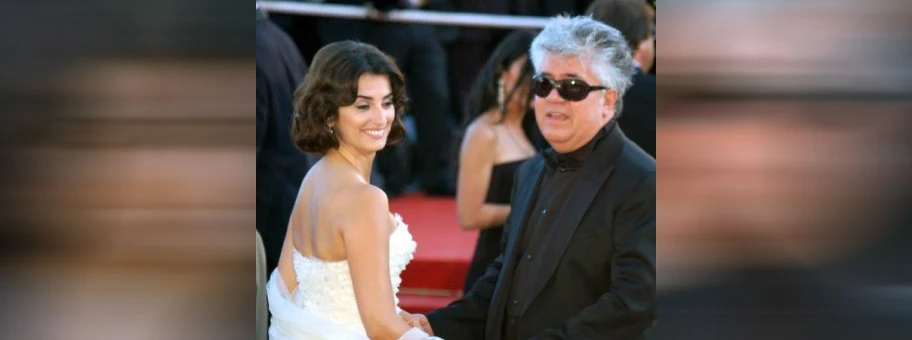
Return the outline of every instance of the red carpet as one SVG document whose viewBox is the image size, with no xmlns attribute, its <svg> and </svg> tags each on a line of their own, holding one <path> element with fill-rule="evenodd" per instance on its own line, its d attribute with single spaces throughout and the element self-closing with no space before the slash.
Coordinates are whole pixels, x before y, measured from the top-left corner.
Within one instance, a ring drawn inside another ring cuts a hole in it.
<svg viewBox="0 0 912 340">
<path fill-rule="evenodd" d="M 472 255 L 477 237 L 477 232 L 469 232 L 461 230 L 456 219 L 455 199 L 451 198 L 427 197 L 420 193 L 404 195 L 390 200 L 390 208 L 391 212 L 400 214 L 418 244 L 414 258 L 402 274 L 403 281 L 400 291 L 400 308 L 413 313 L 421 313 L 442 307 L 461 296 L 464 280 Z"/>
</svg>

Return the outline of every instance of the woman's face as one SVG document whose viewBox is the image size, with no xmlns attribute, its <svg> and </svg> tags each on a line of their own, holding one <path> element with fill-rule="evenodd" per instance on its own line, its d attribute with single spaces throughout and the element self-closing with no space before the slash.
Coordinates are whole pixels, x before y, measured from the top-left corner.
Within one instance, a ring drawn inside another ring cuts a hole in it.
<svg viewBox="0 0 912 340">
<path fill-rule="evenodd" d="M 523 67 L 528 59 L 528 55 L 523 55 L 512 62 L 509 66 L 501 75 L 500 80 L 502 81 L 505 96 L 509 95 L 515 86 L 520 86 L 510 99 L 509 103 L 507 103 L 508 108 L 515 109 L 521 109 L 524 107 L 530 107 L 529 102 L 529 91 L 530 85 L 528 81 L 521 81 L 518 85 L 516 81 L 521 79 Z"/>
<path fill-rule="evenodd" d="M 389 133 L 395 118 L 395 108 L 393 104 L 393 94 L 388 76 L 380 74 L 364 74 L 359 77 L 356 99 L 353 104 L 339 108 L 339 113 L 337 121 L 331 123 L 334 133 L 338 135 L 340 141 L 339 148 L 349 148 L 361 153 L 373 153 L 381 150 L 386 146 Z"/>
</svg>

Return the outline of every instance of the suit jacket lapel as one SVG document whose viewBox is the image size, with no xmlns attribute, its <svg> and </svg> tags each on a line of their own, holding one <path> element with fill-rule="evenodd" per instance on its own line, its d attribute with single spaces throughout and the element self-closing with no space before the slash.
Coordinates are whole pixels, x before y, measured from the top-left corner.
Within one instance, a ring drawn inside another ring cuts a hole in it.
<svg viewBox="0 0 912 340">
<path fill-rule="evenodd" d="M 516 244 L 523 235 L 523 232 L 530 217 L 529 214 L 532 208 L 530 205 L 536 204 L 531 200 L 538 194 L 539 184 L 542 178 L 544 165 L 543 159 L 539 156 L 535 160 L 531 162 L 527 176 L 520 181 L 529 184 L 519 186 L 514 201 L 513 207 L 519 209 L 514 216 L 521 218 L 510 225 L 508 242 L 505 249 L 505 254 L 510 255 L 510 257 L 505 258 L 505 265 L 512 264 L 516 249 Z"/>
<path fill-rule="evenodd" d="M 569 245 L 584 215 L 591 205 L 599 191 L 614 169 L 615 160 L 623 147 L 625 140 L 624 135 L 616 125 L 595 148 L 589 158 L 585 162 L 578 178 L 573 185 L 568 200 L 564 205 L 555 220 L 558 224 L 547 237 L 544 243 L 545 251 L 538 257 L 541 270 L 534 280 L 531 298 L 537 296 L 554 273 Z M 524 307 L 528 309 L 529 303 Z"/>
<path fill-rule="evenodd" d="M 543 172 L 544 160 L 539 156 L 529 161 L 529 167 L 527 172 L 517 174 L 523 177 L 518 178 L 516 191 L 511 206 L 516 211 L 510 212 L 513 218 L 520 218 L 509 225 L 507 244 L 504 251 L 501 272 L 489 310 L 489 316 L 485 331 L 488 336 L 498 336 L 502 330 L 503 321 L 507 292 L 512 286 L 516 253 L 516 245 L 524 230 L 531 210 L 529 205 L 536 203 L 531 200 L 536 196 Z"/>
</svg>

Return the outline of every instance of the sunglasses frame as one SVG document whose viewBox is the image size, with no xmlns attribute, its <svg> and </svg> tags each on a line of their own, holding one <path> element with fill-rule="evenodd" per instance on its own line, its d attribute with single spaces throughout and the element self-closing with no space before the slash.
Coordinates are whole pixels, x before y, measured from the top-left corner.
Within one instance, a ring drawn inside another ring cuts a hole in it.
<svg viewBox="0 0 912 340">
<path fill-rule="evenodd" d="M 556 89 L 560 97 L 567 101 L 576 102 L 585 100 L 590 92 L 598 90 L 607 90 L 608 88 L 604 86 L 593 86 L 580 79 L 571 78 L 559 80 L 555 80 L 543 75 L 535 75 L 532 79 L 532 91 L 534 95 L 543 98 L 547 97 L 552 91 Z M 575 98 L 569 96 L 571 95 L 565 91 L 569 91 L 565 86 L 573 85 L 576 81 L 586 89 L 581 98 Z M 538 93 L 536 84 L 541 80 L 548 83 L 551 87 L 545 95 L 543 96 Z"/>
</svg>

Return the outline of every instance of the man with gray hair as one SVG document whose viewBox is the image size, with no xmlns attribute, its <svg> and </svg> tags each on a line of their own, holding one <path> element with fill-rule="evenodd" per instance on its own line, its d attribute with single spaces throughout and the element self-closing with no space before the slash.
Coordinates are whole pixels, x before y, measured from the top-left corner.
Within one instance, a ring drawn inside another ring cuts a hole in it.
<svg viewBox="0 0 912 340">
<path fill-rule="evenodd" d="M 448 340 L 579 339 L 641 339 L 655 319 L 655 160 L 624 136 L 615 121 L 624 93 L 630 85 L 634 67 L 626 40 L 616 29 L 587 17 L 555 17 L 532 42 L 530 54 L 536 73 L 533 80 L 535 118 L 543 135 L 552 148 L 522 164 L 516 175 L 510 214 L 504 229 L 502 252 L 464 298 L 427 315 L 406 316 L 424 324 L 430 332 Z"/>
</svg>

